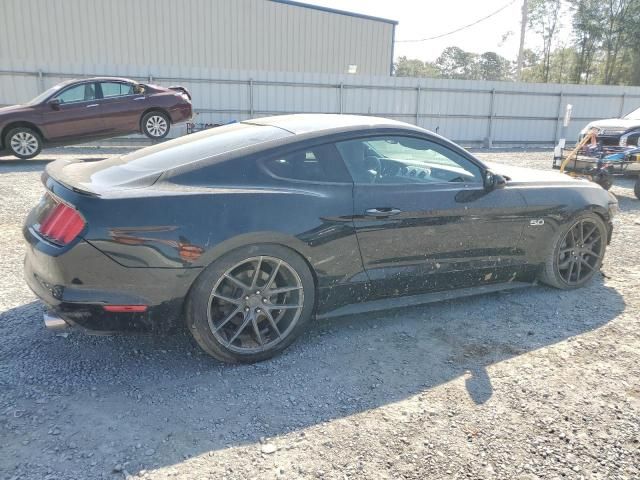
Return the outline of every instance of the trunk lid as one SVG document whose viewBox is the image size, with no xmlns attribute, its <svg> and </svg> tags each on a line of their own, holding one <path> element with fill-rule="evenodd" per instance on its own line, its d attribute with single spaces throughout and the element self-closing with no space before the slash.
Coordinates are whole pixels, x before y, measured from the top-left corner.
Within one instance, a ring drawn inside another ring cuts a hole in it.
<svg viewBox="0 0 640 480">
<path fill-rule="evenodd" d="M 46 168 L 42 181 L 46 184 L 46 179 L 50 177 L 75 192 L 98 196 L 107 191 L 151 187 L 161 175 L 163 171 L 151 170 L 133 170 L 130 165 L 120 157 L 94 161 L 84 160 L 58 160 L 49 164 Z"/>
</svg>

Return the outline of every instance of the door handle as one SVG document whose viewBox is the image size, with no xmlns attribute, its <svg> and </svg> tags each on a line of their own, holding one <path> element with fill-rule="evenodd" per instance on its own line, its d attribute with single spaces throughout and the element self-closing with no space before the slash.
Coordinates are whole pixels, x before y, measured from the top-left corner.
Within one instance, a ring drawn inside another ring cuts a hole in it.
<svg viewBox="0 0 640 480">
<path fill-rule="evenodd" d="M 92 105 L 87 105 L 86 109 L 87 108 L 97 107 L 99 105 L 97 104 L 90 104 Z"/>
<path fill-rule="evenodd" d="M 387 207 L 382 208 L 372 208 L 365 211 L 365 216 L 371 216 L 380 218 L 392 216 L 396 215 L 402 212 L 401 210 L 395 208 Z"/>
<path fill-rule="evenodd" d="M 141 100 L 145 100 L 146 97 L 142 96 L 144 97 L 140 97 L 134 98 L 134 101 Z"/>
</svg>

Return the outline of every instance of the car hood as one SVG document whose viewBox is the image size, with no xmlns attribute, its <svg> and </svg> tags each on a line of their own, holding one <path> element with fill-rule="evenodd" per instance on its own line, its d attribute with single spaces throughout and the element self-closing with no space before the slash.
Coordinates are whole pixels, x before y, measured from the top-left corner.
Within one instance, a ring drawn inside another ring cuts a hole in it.
<svg viewBox="0 0 640 480">
<path fill-rule="evenodd" d="M 493 172 L 505 177 L 508 185 L 517 184 L 531 184 L 554 185 L 562 185 L 571 186 L 588 184 L 589 182 L 585 179 L 571 177 L 568 175 L 552 170 L 548 171 L 514 166 L 490 162 L 484 162 L 487 167 Z"/>
<path fill-rule="evenodd" d="M 18 113 L 26 111 L 30 109 L 31 108 L 25 105 L 12 105 L 14 106 L 10 106 L 2 107 L 0 109 L 0 115 L 15 113 Z"/>
<path fill-rule="evenodd" d="M 615 118 L 606 119 L 598 120 L 591 122 L 586 126 L 582 129 L 581 133 L 586 133 L 590 128 L 594 127 L 607 130 L 620 131 L 620 133 L 635 127 L 640 127 L 640 120 Z"/>
</svg>

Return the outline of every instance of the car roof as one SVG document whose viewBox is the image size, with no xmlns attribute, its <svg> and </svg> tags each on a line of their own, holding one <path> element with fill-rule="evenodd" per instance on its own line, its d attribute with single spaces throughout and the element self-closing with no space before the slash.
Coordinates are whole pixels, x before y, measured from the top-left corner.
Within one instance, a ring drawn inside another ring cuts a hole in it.
<svg viewBox="0 0 640 480">
<path fill-rule="evenodd" d="M 76 78 L 65 81 L 58 84 L 60 86 L 65 86 L 76 83 L 80 83 L 102 81 L 117 81 L 131 83 L 138 83 L 132 79 L 121 77 L 112 77 L 104 76 L 102 77 Z"/>
<path fill-rule="evenodd" d="M 297 135 L 315 132 L 331 131 L 335 132 L 346 131 L 351 131 L 355 129 L 386 128 L 384 127 L 409 129 L 423 131 L 423 130 L 407 123 L 379 117 L 354 115 L 336 114 L 291 114 L 248 120 L 241 122 L 246 124 L 276 127 Z"/>
</svg>

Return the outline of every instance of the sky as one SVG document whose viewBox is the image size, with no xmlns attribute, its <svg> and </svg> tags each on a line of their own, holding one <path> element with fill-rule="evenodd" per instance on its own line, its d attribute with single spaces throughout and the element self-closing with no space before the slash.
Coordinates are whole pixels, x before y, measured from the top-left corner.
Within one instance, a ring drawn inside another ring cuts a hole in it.
<svg viewBox="0 0 640 480">
<path fill-rule="evenodd" d="M 444 1 L 426 0 L 302 0 L 306 3 L 391 19 L 399 22 L 396 31 L 395 57 L 404 56 L 433 62 L 446 47 L 454 45 L 468 51 L 481 54 L 486 51 L 494 51 L 511 60 L 516 60 L 518 50 L 520 29 L 522 0 L 516 0 L 499 13 L 479 24 L 443 38 L 423 42 L 405 43 L 399 41 L 425 38 L 445 33 L 471 23 L 507 5 L 511 0 L 448 0 Z M 540 46 L 540 41 L 532 31 L 525 39 L 525 47 L 534 49 Z M 570 22 L 565 13 L 561 22 L 565 24 L 564 39 L 568 37 L 566 30 Z"/>
</svg>

